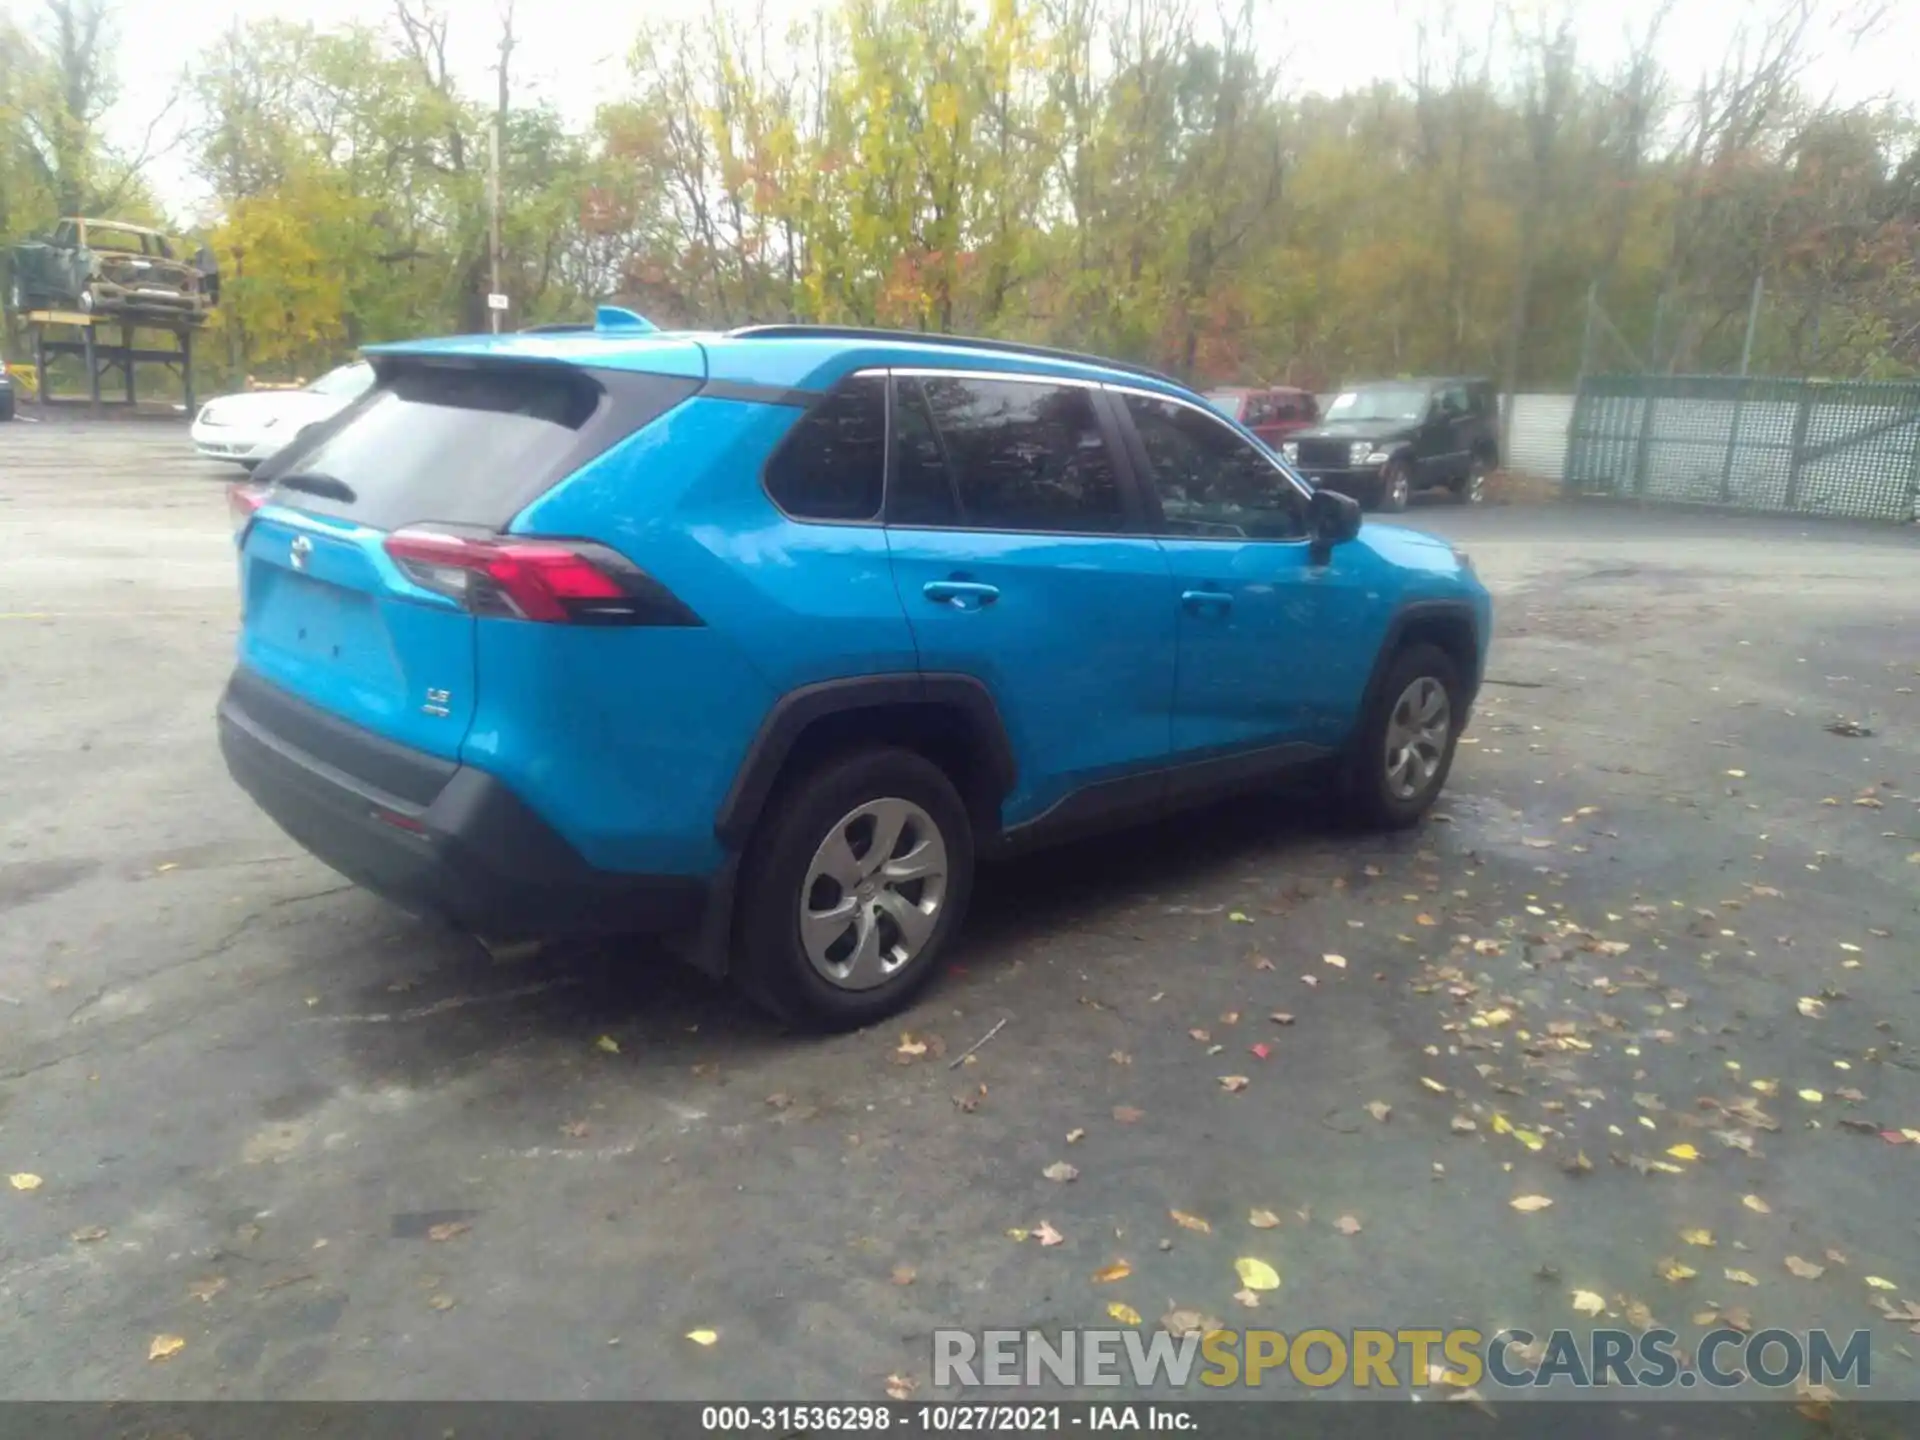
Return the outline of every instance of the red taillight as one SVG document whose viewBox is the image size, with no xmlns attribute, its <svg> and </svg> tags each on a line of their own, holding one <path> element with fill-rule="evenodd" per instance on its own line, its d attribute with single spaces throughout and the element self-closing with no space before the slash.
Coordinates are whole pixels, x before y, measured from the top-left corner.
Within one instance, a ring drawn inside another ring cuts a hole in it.
<svg viewBox="0 0 1920 1440">
<path fill-rule="evenodd" d="M 265 487 L 248 482 L 235 482 L 227 487 L 228 506 L 236 539 L 243 536 L 254 515 L 265 502 Z"/>
<path fill-rule="evenodd" d="M 551 623 L 698 625 L 699 621 L 680 602 L 618 554 L 593 542 L 473 537 L 422 528 L 397 531 L 385 540 L 385 549 L 413 584 L 456 600 L 473 613 Z"/>
</svg>

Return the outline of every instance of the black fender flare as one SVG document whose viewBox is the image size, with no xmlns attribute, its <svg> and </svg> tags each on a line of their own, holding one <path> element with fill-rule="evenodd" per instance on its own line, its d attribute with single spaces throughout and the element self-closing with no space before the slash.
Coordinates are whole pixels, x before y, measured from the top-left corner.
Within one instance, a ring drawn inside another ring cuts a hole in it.
<svg viewBox="0 0 1920 1440">
<path fill-rule="evenodd" d="M 715 818 L 715 832 L 725 845 L 736 850 L 745 844 L 795 747 L 810 726 L 826 717 L 879 708 L 924 707 L 959 715 L 987 768 L 985 780 L 997 798 L 1010 792 L 1018 774 L 1013 747 L 993 696 L 985 684 L 972 675 L 908 672 L 849 677 L 807 685 L 786 693 L 772 706 L 752 740 Z"/>
<path fill-rule="evenodd" d="M 1405 642 L 1406 635 L 1415 625 L 1436 620 L 1462 624 L 1474 638 L 1476 653 L 1474 669 L 1462 677 L 1468 688 L 1466 703 L 1469 713 L 1477 692 L 1478 660 L 1486 646 L 1488 637 L 1479 634 L 1476 613 L 1470 601 L 1457 599 L 1436 598 L 1410 601 L 1399 606 L 1390 618 L 1370 671 L 1358 716 L 1365 717 L 1377 702 L 1390 664 Z M 1467 717 L 1462 716 L 1462 729 Z"/>
</svg>

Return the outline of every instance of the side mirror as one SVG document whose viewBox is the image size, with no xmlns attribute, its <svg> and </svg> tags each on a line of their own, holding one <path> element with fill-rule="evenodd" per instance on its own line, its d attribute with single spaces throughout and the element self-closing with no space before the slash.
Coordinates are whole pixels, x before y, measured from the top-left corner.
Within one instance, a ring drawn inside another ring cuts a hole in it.
<svg viewBox="0 0 1920 1440">
<path fill-rule="evenodd" d="M 1360 531 L 1362 520 L 1362 509 L 1358 501 L 1349 496 L 1325 489 L 1316 489 L 1308 501 L 1308 523 L 1309 537 L 1316 554 L 1323 555 L 1337 545 L 1354 539 Z"/>
</svg>

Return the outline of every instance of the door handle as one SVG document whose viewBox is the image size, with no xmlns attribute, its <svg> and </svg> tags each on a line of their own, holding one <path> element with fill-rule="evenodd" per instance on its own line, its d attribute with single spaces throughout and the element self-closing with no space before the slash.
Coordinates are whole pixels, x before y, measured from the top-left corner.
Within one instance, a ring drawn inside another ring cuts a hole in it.
<svg viewBox="0 0 1920 1440">
<path fill-rule="evenodd" d="M 923 595 L 930 600 L 959 609 L 977 609 L 995 603 L 1000 593 L 996 586 L 977 582 L 948 580 L 927 582 L 923 587 Z"/>
<path fill-rule="evenodd" d="M 1181 597 L 1183 605 L 1190 610 L 1215 609 L 1227 609 L 1232 606 L 1233 598 L 1229 592 L 1197 589 L 1184 591 Z"/>
</svg>

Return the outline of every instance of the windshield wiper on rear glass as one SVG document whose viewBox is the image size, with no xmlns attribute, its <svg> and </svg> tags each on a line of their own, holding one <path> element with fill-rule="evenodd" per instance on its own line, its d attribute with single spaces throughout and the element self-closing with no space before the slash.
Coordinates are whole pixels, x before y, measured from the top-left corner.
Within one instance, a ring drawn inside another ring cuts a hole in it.
<svg viewBox="0 0 1920 1440">
<path fill-rule="evenodd" d="M 277 486 L 347 503 L 353 503 L 357 498 L 356 492 L 345 482 L 333 476 L 317 472 L 296 472 L 288 475 L 274 477 L 272 483 Z"/>
</svg>

